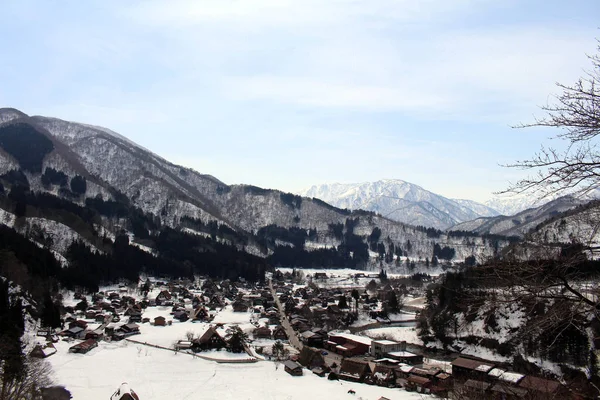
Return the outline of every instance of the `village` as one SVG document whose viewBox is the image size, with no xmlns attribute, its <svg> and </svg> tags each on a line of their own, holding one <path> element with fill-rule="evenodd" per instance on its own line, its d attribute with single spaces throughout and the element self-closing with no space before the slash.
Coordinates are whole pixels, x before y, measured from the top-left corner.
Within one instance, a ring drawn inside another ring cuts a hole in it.
<svg viewBox="0 0 600 400">
<path fill-rule="evenodd" d="M 60 352 L 62 362 L 71 362 L 70 357 L 94 357 L 100 345 L 104 350 L 127 344 L 136 345 L 139 352 L 146 348 L 234 366 L 244 364 L 273 363 L 278 372 L 301 380 L 311 375 L 327 381 L 351 383 L 346 393 L 351 395 L 368 386 L 381 388 L 381 395 L 372 398 L 383 400 L 393 398 L 393 393 L 410 392 L 423 396 L 460 399 L 473 398 L 519 399 L 526 398 L 568 398 L 568 392 L 559 382 L 509 371 L 506 365 L 500 362 L 461 355 L 439 355 L 421 346 L 415 331 L 416 313 L 422 305 L 422 281 L 411 285 L 409 281 L 389 280 L 382 275 L 356 272 L 343 274 L 321 272 L 307 273 L 283 269 L 275 271 L 264 285 L 250 283 L 200 279 L 195 282 L 146 279 L 135 285 L 122 285 L 89 295 L 70 293 L 63 299 L 65 306 L 62 329 L 52 330 L 40 327 L 37 332 L 37 345 L 31 350 L 30 357 L 47 358 L 56 369 L 61 367 L 51 361 Z M 115 382 L 111 400 L 143 399 L 141 388 L 130 387 L 126 382 Z M 62 382 L 68 389 L 70 382 Z"/>
</svg>

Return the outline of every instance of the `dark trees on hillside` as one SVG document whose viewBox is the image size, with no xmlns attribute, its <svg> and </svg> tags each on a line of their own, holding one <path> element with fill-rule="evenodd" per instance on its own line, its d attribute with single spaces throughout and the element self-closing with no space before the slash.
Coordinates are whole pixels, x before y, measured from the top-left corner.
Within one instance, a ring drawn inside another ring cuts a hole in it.
<svg viewBox="0 0 600 400">
<path fill-rule="evenodd" d="M 77 175 L 71 179 L 70 186 L 72 192 L 77 195 L 84 195 L 87 189 L 87 183 L 85 178 L 78 175 Z"/>
<path fill-rule="evenodd" d="M 42 172 L 42 164 L 46 155 L 55 148 L 51 140 L 43 134 L 39 132 L 31 125 L 22 123 L 16 123 L 4 126 L 0 128 L 0 145 L 4 150 L 15 158 L 23 169 L 32 173 Z"/>
<path fill-rule="evenodd" d="M 41 178 L 42 184 L 46 186 L 55 185 L 63 186 L 67 186 L 68 182 L 68 176 L 61 171 L 56 170 L 49 167 L 45 169 L 44 173 Z"/>
<path fill-rule="evenodd" d="M 441 247 L 438 243 L 434 244 L 433 252 L 433 256 L 439 258 L 439 259 L 450 260 L 455 257 L 455 249 L 447 246 Z"/>
<path fill-rule="evenodd" d="M 16 301 L 11 299 L 9 292 L 9 282 L 0 278 L 0 369 L 2 388 L 3 392 L 7 385 L 14 381 L 18 381 L 24 373 L 25 367 L 24 355 L 22 353 L 21 337 L 24 330 L 24 322 L 22 314 L 22 304 L 20 300 Z"/>
</svg>

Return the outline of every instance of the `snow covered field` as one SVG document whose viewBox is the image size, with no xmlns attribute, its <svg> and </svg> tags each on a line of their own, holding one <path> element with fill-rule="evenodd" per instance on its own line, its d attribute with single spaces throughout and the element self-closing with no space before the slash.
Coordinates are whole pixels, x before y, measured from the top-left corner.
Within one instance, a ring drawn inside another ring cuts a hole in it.
<svg viewBox="0 0 600 400">
<path fill-rule="evenodd" d="M 211 399 L 302 400 L 311 399 L 346 400 L 350 398 L 369 400 L 378 400 L 382 395 L 392 400 L 421 399 L 430 397 L 404 391 L 341 381 L 329 381 L 304 370 L 303 377 L 292 377 L 283 370 L 283 365 L 265 361 L 252 364 L 220 364 L 191 356 L 122 341 L 118 342 L 100 342 L 99 347 L 86 354 L 71 354 L 67 352 L 69 343 L 57 343 L 58 353 L 48 359 L 54 368 L 57 383 L 65 385 L 72 393 L 74 400 L 107 400 L 122 382 L 128 382 L 142 400 L 176 399 L 180 400 Z M 353 397 L 346 392 L 351 389 L 357 392 Z"/>
<path fill-rule="evenodd" d="M 366 330 L 361 333 L 371 338 L 382 338 L 384 337 L 390 340 L 399 341 L 405 341 L 408 343 L 419 345 L 423 345 L 422 340 L 418 336 L 415 327 L 386 327 L 382 328 L 378 328 Z"/>
</svg>

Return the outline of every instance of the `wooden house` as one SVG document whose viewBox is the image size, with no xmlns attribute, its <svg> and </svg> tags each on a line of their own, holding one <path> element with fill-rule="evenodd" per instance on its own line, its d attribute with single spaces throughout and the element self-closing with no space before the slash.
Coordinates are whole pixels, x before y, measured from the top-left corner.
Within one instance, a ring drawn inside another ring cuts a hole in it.
<svg viewBox="0 0 600 400">
<path fill-rule="evenodd" d="M 157 326 L 166 326 L 166 318 L 162 316 L 159 316 L 154 318 L 154 325 Z"/>
<path fill-rule="evenodd" d="M 93 339 L 88 339 L 73 346 L 69 348 L 69 352 L 74 353 L 79 353 L 84 354 L 88 352 L 94 348 L 98 346 L 98 341 Z"/>
<path fill-rule="evenodd" d="M 163 305 L 167 303 L 165 302 L 171 301 L 172 297 L 171 293 L 167 290 L 162 290 L 157 296 L 155 300 L 157 305 Z"/>
<path fill-rule="evenodd" d="M 270 339 L 272 334 L 271 330 L 267 327 L 260 327 L 255 329 L 254 328 L 253 334 L 254 338 L 263 338 Z"/>
<path fill-rule="evenodd" d="M 529 393 L 535 395 L 539 397 L 556 398 L 561 398 L 561 395 L 564 394 L 565 389 L 559 382 L 552 380 L 545 379 L 531 376 L 526 376 L 519 381 L 518 387 L 525 390 Z"/>
<path fill-rule="evenodd" d="M 429 393 L 430 389 L 432 385 L 432 381 L 425 377 L 417 375 L 411 374 L 406 378 L 406 388 L 409 390 L 414 390 L 420 393 Z"/>
<path fill-rule="evenodd" d="M 36 345 L 30 353 L 29 355 L 32 357 L 37 358 L 46 358 L 56 353 L 58 351 L 57 350 L 52 343 L 46 343 L 45 345 L 41 345 L 41 344 Z"/>
<path fill-rule="evenodd" d="M 192 349 L 195 351 L 202 351 L 212 349 L 218 349 L 225 348 L 227 345 L 225 341 L 213 327 L 209 327 L 202 336 L 198 338 L 193 340 L 193 345 Z"/>
<path fill-rule="evenodd" d="M 298 357 L 298 362 L 305 367 L 311 370 L 321 367 L 325 367 L 326 365 L 324 358 L 320 351 L 317 349 L 311 348 L 307 346 L 304 346 L 301 351 Z"/>
<path fill-rule="evenodd" d="M 343 359 L 338 376 L 341 379 L 354 382 L 363 382 L 366 378 L 372 374 L 371 370 L 368 363 L 364 363 L 348 359 Z"/>
<path fill-rule="evenodd" d="M 274 328 L 272 333 L 273 339 L 278 340 L 286 340 L 289 338 L 288 337 L 284 327 L 283 329 L 283 326 L 278 326 Z"/>
<path fill-rule="evenodd" d="M 293 376 L 301 376 L 303 375 L 302 366 L 298 363 L 294 361 L 288 360 L 284 362 L 284 368 L 287 373 Z"/>
<path fill-rule="evenodd" d="M 79 326 L 74 326 L 61 333 L 64 336 L 70 337 L 76 339 L 81 339 L 84 337 L 85 333 L 85 329 Z"/>
<path fill-rule="evenodd" d="M 468 358 L 460 357 L 452 361 L 452 374 L 455 380 L 464 380 L 473 379 L 482 381 L 486 381 L 488 372 L 494 368 L 494 365 L 491 363 Z"/>
<path fill-rule="evenodd" d="M 395 386 L 396 381 L 397 377 L 396 368 L 380 364 L 379 364 L 375 366 L 375 367 L 370 377 L 370 383 L 380 386 L 388 387 Z"/>
</svg>

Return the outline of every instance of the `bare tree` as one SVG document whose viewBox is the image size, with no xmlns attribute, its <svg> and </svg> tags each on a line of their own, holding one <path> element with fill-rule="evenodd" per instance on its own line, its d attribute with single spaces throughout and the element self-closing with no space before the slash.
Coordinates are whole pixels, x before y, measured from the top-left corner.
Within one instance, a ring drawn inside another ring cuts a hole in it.
<svg viewBox="0 0 600 400">
<path fill-rule="evenodd" d="M 583 195 L 600 188 L 600 152 L 598 140 L 600 133 L 600 40 L 597 54 L 588 56 L 592 64 L 592 69 L 588 71 L 573 85 L 556 84 L 562 93 L 553 97 L 553 101 L 542 107 L 546 114 L 544 118 L 536 118 L 533 123 L 519 125 L 516 127 L 552 127 L 564 130 L 555 137 L 567 144 L 566 149 L 543 148 L 529 160 L 518 161 L 506 166 L 537 171 L 534 175 L 517 182 L 501 193 L 528 193 L 543 197 L 547 195 L 572 193 Z"/>
<path fill-rule="evenodd" d="M 52 383 L 51 375 L 52 371 L 50 364 L 46 361 L 29 357 L 26 361 L 24 370 L 22 375 L 17 378 L 9 379 L 0 379 L 0 384 L 2 396 L 2 400 L 22 400 L 41 399 L 40 393 L 42 388 L 50 386 Z"/>
</svg>

